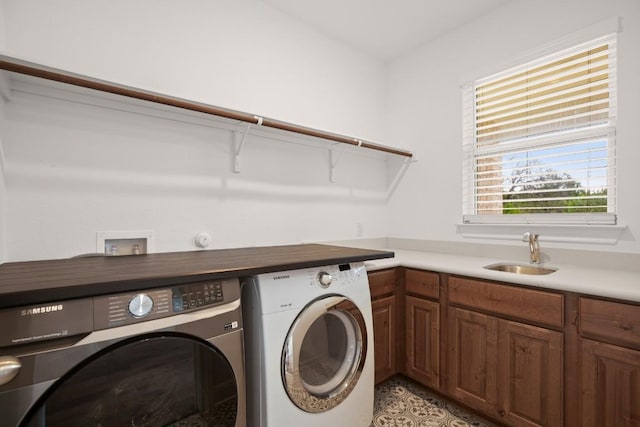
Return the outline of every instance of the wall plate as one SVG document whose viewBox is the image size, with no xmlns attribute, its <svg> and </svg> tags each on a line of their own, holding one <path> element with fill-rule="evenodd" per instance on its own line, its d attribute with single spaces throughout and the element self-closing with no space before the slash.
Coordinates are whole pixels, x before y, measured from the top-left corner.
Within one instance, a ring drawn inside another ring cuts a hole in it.
<svg viewBox="0 0 640 427">
<path fill-rule="evenodd" d="M 109 255 L 124 255 L 147 254 L 155 252 L 154 232 L 151 230 L 125 230 L 123 231 L 100 231 L 96 232 L 96 253 L 103 253 Z"/>
</svg>

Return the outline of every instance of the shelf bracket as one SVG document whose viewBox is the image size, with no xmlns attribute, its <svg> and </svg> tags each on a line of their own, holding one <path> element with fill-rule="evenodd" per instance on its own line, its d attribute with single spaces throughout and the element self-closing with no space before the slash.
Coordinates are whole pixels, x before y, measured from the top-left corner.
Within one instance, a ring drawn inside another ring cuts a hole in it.
<svg viewBox="0 0 640 427">
<path fill-rule="evenodd" d="M 6 159 L 4 151 L 2 138 L 0 135 L 0 174 L 5 174 L 6 172 Z"/>
<path fill-rule="evenodd" d="M 233 165 L 233 173 L 240 173 L 240 156 L 242 148 L 245 142 L 248 135 L 250 129 L 253 123 L 248 123 L 241 138 L 239 132 L 234 132 L 234 142 Z M 263 124 L 263 118 L 259 116 L 254 116 L 257 125 L 260 126 Z"/>
<path fill-rule="evenodd" d="M 3 102 L 7 102 L 11 101 L 11 92 L 9 80 L 7 73 L 8 72 L 2 71 L 0 71 L 0 97 L 5 101 Z"/>
<path fill-rule="evenodd" d="M 330 174 L 329 178 L 331 183 L 335 183 L 335 170 L 343 155 L 348 150 L 349 146 L 345 146 L 337 155 L 334 149 L 338 144 L 334 144 L 334 146 L 329 149 L 329 158 L 330 162 L 329 163 L 330 171 L 329 169 Z M 357 147 L 359 147 L 363 144 L 361 140 L 356 139 Z"/>
<path fill-rule="evenodd" d="M 416 163 L 418 161 L 413 157 L 411 158 L 407 158 L 403 160 L 399 168 L 395 173 L 394 177 L 388 188 L 386 200 L 389 201 L 396 190 L 400 182 L 406 173 L 409 167 L 412 163 Z"/>
</svg>

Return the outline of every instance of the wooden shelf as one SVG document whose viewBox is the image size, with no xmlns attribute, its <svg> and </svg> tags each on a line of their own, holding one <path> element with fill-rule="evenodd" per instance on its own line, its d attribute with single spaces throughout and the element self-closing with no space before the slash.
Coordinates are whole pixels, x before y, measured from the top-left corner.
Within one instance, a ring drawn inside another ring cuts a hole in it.
<svg viewBox="0 0 640 427">
<path fill-rule="evenodd" d="M 333 133 L 247 113 L 174 97 L 85 76 L 25 61 L 0 54 L 0 69 L 8 71 L 95 90 L 182 109 L 207 114 L 232 120 L 307 136 L 318 138 L 332 142 L 336 142 L 351 145 L 409 158 L 413 157 L 412 152 L 387 146 L 353 137 Z"/>
</svg>

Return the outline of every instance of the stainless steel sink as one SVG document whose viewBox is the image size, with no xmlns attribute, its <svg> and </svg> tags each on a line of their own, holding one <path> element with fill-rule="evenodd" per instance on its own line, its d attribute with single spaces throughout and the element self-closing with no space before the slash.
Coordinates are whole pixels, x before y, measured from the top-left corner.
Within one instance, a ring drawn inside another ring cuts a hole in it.
<svg viewBox="0 0 640 427">
<path fill-rule="evenodd" d="M 535 275 L 548 275 L 558 270 L 555 268 L 543 267 L 532 265 L 525 265 L 509 263 L 500 263 L 484 266 L 483 268 L 490 270 L 506 272 L 518 274 Z"/>
</svg>

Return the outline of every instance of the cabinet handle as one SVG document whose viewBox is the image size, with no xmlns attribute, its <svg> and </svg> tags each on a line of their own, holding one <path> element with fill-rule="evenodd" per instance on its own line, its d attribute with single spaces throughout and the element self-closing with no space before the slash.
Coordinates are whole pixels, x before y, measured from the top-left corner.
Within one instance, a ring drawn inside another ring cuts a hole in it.
<svg viewBox="0 0 640 427">
<path fill-rule="evenodd" d="M 14 357 L 10 356 L 2 356 L 0 359 L 0 385 L 6 384 L 13 380 L 16 377 L 22 366 L 20 360 Z"/>
<path fill-rule="evenodd" d="M 507 414 L 506 413 L 504 409 L 502 409 L 497 413 L 501 416 L 499 417 L 503 417 Z"/>
</svg>

